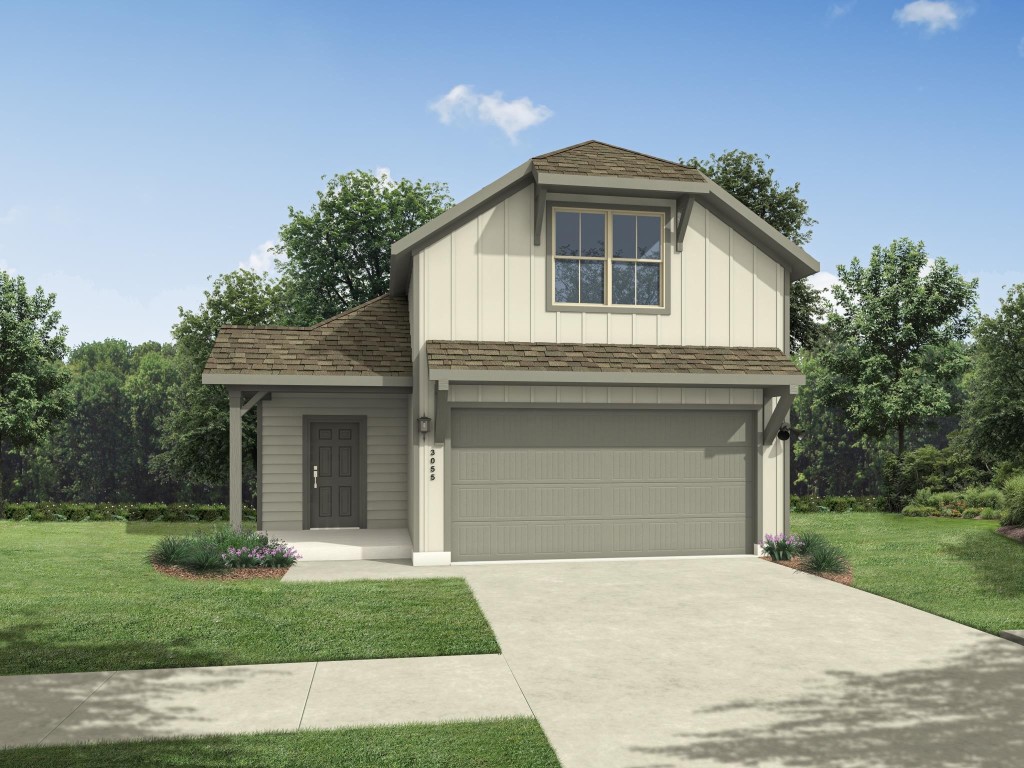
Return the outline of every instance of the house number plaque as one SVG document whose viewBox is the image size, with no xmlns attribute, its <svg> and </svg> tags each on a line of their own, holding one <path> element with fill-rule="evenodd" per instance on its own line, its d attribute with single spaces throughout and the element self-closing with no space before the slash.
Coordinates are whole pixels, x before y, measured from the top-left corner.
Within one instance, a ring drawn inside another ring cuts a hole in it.
<svg viewBox="0 0 1024 768">
<path fill-rule="evenodd" d="M 433 481 L 436 479 L 435 470 L 436 459 L 435 456 L 436 452 L 435 449 L 430 449 L 430 480 Z"/>
</svg>

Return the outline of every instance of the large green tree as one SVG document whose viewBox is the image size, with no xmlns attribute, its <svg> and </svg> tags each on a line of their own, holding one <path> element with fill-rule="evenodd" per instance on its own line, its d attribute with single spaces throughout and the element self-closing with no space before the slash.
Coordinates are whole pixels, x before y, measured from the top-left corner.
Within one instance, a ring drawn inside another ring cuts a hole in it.
<svg viewBox="0 0 1024 768">
<path fill-rule="evenodd" d="M 813 234 L 812 226 L 817 223 L 809 214 L 809 204 L 800 195 L 800 183 L 784 186 L 774 177 L 775 171 L 764 163 L 769 157 L 734 149 L 718 155 L 711 153 L 707 159 L 692 158 L 684 163 L 699 169 L 791 241 L 802 246 L 809 242 Z M 826 302 L 822 294 L 804 279 L 792 283 L 790 302 L 790 341 L 793 350 L 816 345 L 826 310 Z"/>
<path fill-rule="evenodd" d="M 200 307 L 195 311 L 179 308 L 179 321 L 172 330 L 176 345 L 179 370 L 172 394 L 173 408 L 162 422 L 161 437 L 162 451 L 151 464 L 165 479 L 176 478 L 189 483 L 222 489 L 227 479 L 229 438 L 228 427 L 229 410 L 227 393 L 224 388 L 202 385 L 201 375 L 219 329 L 224 324 L 269 325 L 281 323 L 287 307 L 287 292 L 283 284 L 263 274 L 245 268 L 215 278 Z M 254 413 L 249 413 L 243 423 L 243 452 L 247 467 L 252 467 L 255 455 Z"/>
<path fill-rule="evenodd" d="M 975 344 L 972 365 L 966 381 L 967 399 L 962 426 L 962 436 L 976 458 L 989 465 L 1002 461 L 1024 466 L 1024 283 L 1011 286 L 994 315 L 983 317 L 974 332 Z"/>
<path fill-rule="evenodd" d="M 66 342 L 67 329 L 60 321 L 60 313 L 56 309 L 56 296 L 39 288 L 29 292 L 24 278 L 0 270 L 0 506 L 7 497 L 8 483 L 3 469 L 9 450 L 27 449 L 46 437 L 65 415 L 69 404 L 68 385 L 69 375 L 63 362 L 68 350 Z"/>
<path fill-rule="evenodd" d="M 405 180 L 394 181 L 387 177 L 357 170 L 329 178 L 308 213 L 289 207 L 289 221 L 280 229 L 277 253 L 285 257 L 278 264 L 289 290 L 289 315 L 294 324 L 312 324 L 385 293 L 388 287 L 391 244 L 443 212 L 452 202 L 445 184 Z"/>
<path fill-rule="evenodd" d="M 854 258 L 848 267 L 838 267 L 839 282 L 833 289 L 836 306 L 829 312 L 825 342 L 816 353 L 821 370 L 817 388 L 825 403 L 838 408 L 850 430 L 872 438 L 895 437 L 898 457 L 905 451 L 907 430 L 933 422 L 950 413 L 955 401 L 955 389 L 968 364 L 964 344 L 976 318 L 977 280 L 964 280 L 957 267 L 940 258 L 930 262 L 923 243 L 901 237 L 886 247 L 874 246 L 867 265 Z"/>
</svg>

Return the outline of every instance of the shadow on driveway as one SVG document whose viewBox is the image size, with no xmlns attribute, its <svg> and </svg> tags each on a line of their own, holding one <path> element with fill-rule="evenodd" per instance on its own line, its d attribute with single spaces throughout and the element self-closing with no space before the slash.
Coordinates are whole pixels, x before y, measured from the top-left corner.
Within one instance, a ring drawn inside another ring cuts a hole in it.
<svg viewBox="0 0 1024 768">
<path fill-rule="evenodd" d="M 699 733 L 679 732 L 679 744 L 638 746 L 633 750 L 657 761 L 642 765 L 803 766 L 810 768 L 861 768 L 868 765 L 907 768 L 1002 768 L 1024 762 L 1024 678 L 1021 673 L 1024 649 L 1007 642 L 1005 648 L 990 650 L 985 654 L 964 654 L 953 661 L 930 668 L 873 675 L 830 671 L 817 694 L 788 697 L 769 692 L 703 711 L 708 714 L 729 716 L 735 720 L 735 727 Z M 753 714 L 771 712 L 775 722 L 745 727 L 744 720 L 760 720 Z"/>
</svg>

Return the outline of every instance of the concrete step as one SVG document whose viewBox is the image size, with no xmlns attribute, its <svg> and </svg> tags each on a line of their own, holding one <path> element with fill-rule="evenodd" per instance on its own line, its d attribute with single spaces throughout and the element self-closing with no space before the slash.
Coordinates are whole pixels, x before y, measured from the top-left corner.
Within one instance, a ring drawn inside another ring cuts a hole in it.
<svg viewBox="0 0 1024 768">
<path fill-rule="evenodd" d="M 283 540 L 297 550 L 303 561 L 383 560 L 411 559 L 412 555 L 411 539 L 407 530 L 403 529 L 313 529 L 302 531 L 284 531 L 266 530 L 269 536 Z"/>
</svg>

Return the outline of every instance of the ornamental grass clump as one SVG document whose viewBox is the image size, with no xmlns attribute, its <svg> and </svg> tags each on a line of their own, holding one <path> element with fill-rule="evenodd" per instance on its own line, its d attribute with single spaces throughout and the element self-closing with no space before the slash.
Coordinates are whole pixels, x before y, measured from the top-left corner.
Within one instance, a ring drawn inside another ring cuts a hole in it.
<svg viewBox="0 0 1024 768">
<path fill-rule="evenodd" d="M 281 541 L 269 539 L 265 533 L 257 531 L 237 531 L 227 526 L 219 526 L 212 531 L 198 532 L 190 535 L 165 537 L 158 542 L 150 553 L 151 562 L 166 566 L 176 566 L 195 571 L 212 571 L 233 568 L 270 568 L 287 567 L 295 563 L 299 557 L 298 552 Z"/>
<path fill-rule="evenodd" d="M 759 544 L 765 552 L 774 561 L 785 561 L 790 560 L 797 551 L 801 541 L 796 537 L 792 535 L 772 534 L 767 534 Z"/>
<path fill-rule="evenodd" d="M 819 534 L 808 534 L 801 541 L 799 552 L 801 559 L 799 565 L 799 569 L 812 573 L 823 573 L 846 574 L 851 570 L 843 550 Z"/>
</svg>

